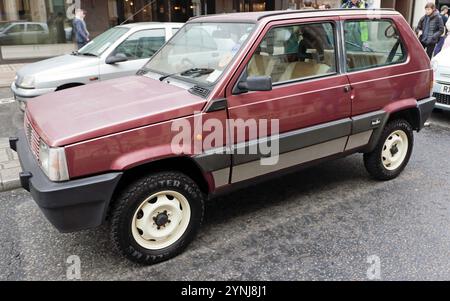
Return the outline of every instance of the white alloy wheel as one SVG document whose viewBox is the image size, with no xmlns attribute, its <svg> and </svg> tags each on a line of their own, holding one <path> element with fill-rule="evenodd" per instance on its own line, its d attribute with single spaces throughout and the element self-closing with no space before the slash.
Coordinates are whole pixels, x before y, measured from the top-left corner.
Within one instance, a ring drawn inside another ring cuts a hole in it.
<svg viewBox="0 0 450 301">
<path fill-rule="evenodd" d="M 170 246 L 179 240 L 185 232 L 189 224 L 191 216 L 191 210 L 188 200 L 180 193 L 173 191 L 162 191 L 152 195 L 143 202 L 141 204 L 136 211 L 133 218 L 131 227 L 133 237 L 138 244 L 145 249 L 154 250 L 159 250 Z"/>
<path fill-rule="evenodd" d="M 393 171 L 400 167 L 404 161 L 408 153 L 409 143 L 408 137 L 406 133 L 401 130 L 397 130 L 388 136 L 383 146 L 381 157 L 383 165 L 388 171 Z"/>
</svg>

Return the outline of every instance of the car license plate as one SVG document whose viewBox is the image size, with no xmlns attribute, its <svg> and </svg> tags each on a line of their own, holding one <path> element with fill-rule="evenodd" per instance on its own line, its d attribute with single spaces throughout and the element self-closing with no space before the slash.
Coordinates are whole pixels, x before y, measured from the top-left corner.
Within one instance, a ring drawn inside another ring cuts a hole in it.
<svg viewBox="0 0 450 301">
<path fill-rule="evenodd" d="M 441 88 L 441 93 L 444 94 L 450 95 L 450 85 L 442 85 Z"/>
</svg>

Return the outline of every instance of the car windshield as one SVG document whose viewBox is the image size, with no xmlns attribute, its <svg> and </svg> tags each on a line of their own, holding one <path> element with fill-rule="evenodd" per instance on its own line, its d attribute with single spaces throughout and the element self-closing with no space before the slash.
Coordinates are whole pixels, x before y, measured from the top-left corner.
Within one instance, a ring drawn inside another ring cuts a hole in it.
<svg viewBox="0 0 450 301">
<path fill-rule="evenodd" d="M 144 69 L 159 73 L 166 76 L 174 76 L 178 78 L 188 79 L 196 83 L 209 85 L 215 83 L 219 78 L 245 42 L 253 30 L 256 25 L 245 23 L 214 23 L 208 22 L 202 23 L 189 23 L 177 32 L 177 34 L 148 62 Z"/>
<path fill-rule="evenodd" d="M 94 39 L 78 51 L 78 54 L 99 56 L 126 33 L 127 33 L 129 29 L 122 27 L 115 27 L 103 33 Z"/>
<path fill-rule="evenodd" d="M 10 24 L 11 26 L 11 23 L 7 22 L 5 23 L 0 23 L 0 32 L 4 31 Z"/>
</svg>

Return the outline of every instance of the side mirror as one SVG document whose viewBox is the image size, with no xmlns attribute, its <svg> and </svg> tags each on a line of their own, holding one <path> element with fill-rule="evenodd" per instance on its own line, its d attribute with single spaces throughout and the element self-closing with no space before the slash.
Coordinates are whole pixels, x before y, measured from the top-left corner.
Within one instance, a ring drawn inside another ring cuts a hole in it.
<svg viewBox="0 0 450 301">
<path fill-rule="evenodd" d="M 242 92 L 247 91 L 271 91 L 272 89 L 272 78 L 269 76 L 255 76 L 253 77 L 249 77 L 244 81 L 239 82 L 238 87 Z"/>
<path fill-rule="evenodd" d="M 122 62 L 128 61 L 128 57 L 125 54 L 121 53 L 117 53 L 117 54 L 109 56 L 105 61 L 106 64 L 114 64 Z"/>
</svg>

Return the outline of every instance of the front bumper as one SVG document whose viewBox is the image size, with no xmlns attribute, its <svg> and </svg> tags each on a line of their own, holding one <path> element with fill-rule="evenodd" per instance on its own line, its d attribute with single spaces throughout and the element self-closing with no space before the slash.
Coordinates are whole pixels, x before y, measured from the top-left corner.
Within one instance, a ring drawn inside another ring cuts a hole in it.
<svg viewBox="0 0 450 301">
<path fill-rule="evenodd" d="M 11 84 L 11 89 L 13 93 L 15 98 L 19 104 L 20 108 L 25 111 L 26 102 L 36 97 L 53 92 L 57 89 L 55 88 L 33 89 L 24 89 L 19 87 L 14 83 Z"/>
<path fill-rule="evenodd" d="M 10 146 L 13 150 L 17 151 L 23 172 L 20 175 L 21 183 L 23 187 L 30 192 L 33 198 L 48 220 L 61 232 L 71 232 L 93 228 L 99 226 L 104 222 L 109 205 L 116 187 L 123 173 L 112 173 L 58 183 L 50 181 L 41 169 L 32 154 L 28 144 L 24 131 L 20 131 L 17 138 L 10 138 Z"/>
<path fill-rule="evenodd" d="M 445 85 L 450 86 L 450 83 L 443 82 L 439 81 L 435 81 L 434 83 L 433 90 L 433 94 L 437 99 L 437 101 L 435 105 L 435 108 L 450 111 L 450 95 L 443 94 L 441 93 L 442 89 L 442 86 Z"/>
</svg>

